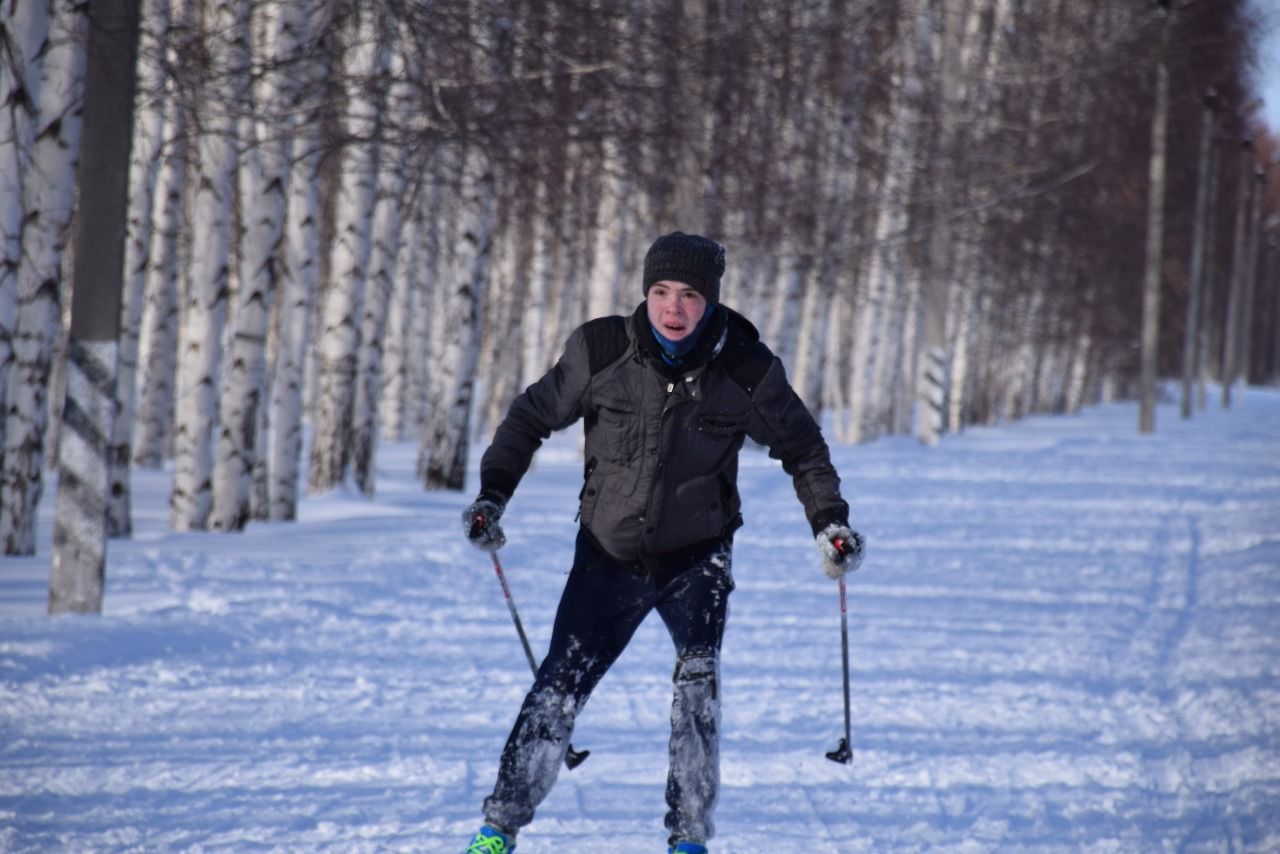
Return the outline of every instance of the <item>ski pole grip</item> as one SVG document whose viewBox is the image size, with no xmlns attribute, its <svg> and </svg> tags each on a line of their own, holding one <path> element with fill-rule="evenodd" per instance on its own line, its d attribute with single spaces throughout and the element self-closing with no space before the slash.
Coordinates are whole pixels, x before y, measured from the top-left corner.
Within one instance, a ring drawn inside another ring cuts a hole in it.
<svg viewBox="0 0 1280 854">
<path fill-rule="evenodd" d="M 848 556 L 854 552 L 854 546 L 844 538 L 836 537 L 832 542 L 834 546 L 840 554 Z"/>
<path fill-rule="evenodd" d="M 485 520 L 483 514 L 477 513 L 474 517 L 469 533 L 469 538 L 476 539 L 485 528 Z"/>
</svg>

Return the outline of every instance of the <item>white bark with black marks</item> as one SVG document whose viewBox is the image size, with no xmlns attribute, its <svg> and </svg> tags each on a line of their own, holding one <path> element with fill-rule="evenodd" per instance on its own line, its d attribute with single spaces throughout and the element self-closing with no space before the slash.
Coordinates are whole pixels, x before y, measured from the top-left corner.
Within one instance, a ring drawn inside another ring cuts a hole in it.
<svg viewBox="0 0 1280 854">
<path fill-rule="evenodd" d="M 335 239 L 330 256 L 330 283 L 325 294 L 317 351 L 318 361 L 317 390 L 312 412 L 314 430 L 308 472 L 308 491 L 313 494 L 331 490 L 343 482 L 350 460 L 353 408 L 360 332 L 360 316 L 366 288 L 371 247 L 371 226 L 375 209 L 380 149 L 376 136 L 381 105 L 365 91 L 369 81 L 386 73 L 388 53 L 374 8 L 360 8 L 347 51 L 347 105 L 344 128 L 351 141 L 343 151 L 336 208 Z"/>
<path fill-rule="evenodd" d="M 0 57 L 0 140 L 0 435 L 2 439 L 7 384 L 13 361 L 13 336 L 17 313 L 18 271 L 21 264 L 24 211 L 23 187 L 29 177 L 41 82 L 41 51 L 47 39 L 50 21 L 48 4 L 44 2 L 24 2 L 11 9 L 3 26 L 5 41 L 3 53 Z"/>
<path fill-rule="evenodd" d="M 184 280 L 183 259 L 187 255 L 190 232 L 186 225 L 187 177 L 189 165 L 187 134 L 188 120 L 187 107 L 171 97 L 165 108 L 165 129 L 170 141 L 163 154 L 156 179 L 149 258 L 145 273 L 144 300 L 138 344 L 138 371 L 135 384 L 136 408 L 132 453 L 134 466 L 159 469 L 169 454 L 176 382 L 180 300 Z"/>
<path fill-rule="evenodd" d="M 139 10 L 135 0 L 95 0 L 88 48 L 84 148 L 79 177 L 80 210 L 75 243 L 75 266 L 58 465 L 59 477 L 54 523 L 49 603 L 50 613 L 101 611 L 107 540 L 108 448 L 116 416 L 116 378 L 128 209 L 128 181 L 134 100 Z"/>
<path fill-rule="evenodd" d="M 317 55 L 311 55 L 299 63 L 296 102 L 290 105 L 289 114 L 293 118 L 294 152 L 289 188 L 280 289 L 281 306 L 273 373 L 269 384 L 270 402 L 268 441 L 268 519 L 287 522 L 296 518 L 303 433 L 302 407 L 306 356 L 311 316 L 319 282 L 318 254 L 321 211 L 320 193 L 322 162 L 320 127 L 323 116 L 323 101 L 318 90 L 327 72 L 326 62 Z M 304 8 L 305 25 L 304 45 L 316 46 L 331 28 L 332 0 L 310 0 Z"/>
<path fill-rule="evenodd" d="M 396 269 L 388 310 L 380 392 L 379 415 L 380 436 L 387 441 L 404 441 L 407 435 L 411 378 L 414 367 L 411 352 L 415 338 L 425 337 L 427 330 L 418 307 L 427 297 L 425 290 L 426 278 L 423 274 L 425 230 L 420 202 L 403 218 Z"/>
<path fill-rule="evenodd" d="M 374 470 L 385 337 L 392 294 L 398 276 L 397 265 L 405 187 L 400 168 L 383 170 L 379 175 L 378 196 L 372 227 L 372 247 L 369 265 L 369 279 L 361 314 L 357 367 L 352 410 L 351 467 L 356 486 L 364 494 L 370 496 L 374 494 Z"/>
<path fill-rule="evenodd" d="M 263 438 L 260 431 L 267 398 L 267 340 L 279 276 L 279 261 L 287 203 L 292 147 L 290 137 L 252 116 L 241 121 L 252 136 L 244 140 L 239 172 L 243 225 L 239 254 L 239 271 L 234 333 L 219 402 L 219 432 L 213 476 L 213 503 L 209 526 L 212 530 L 240 531 L 251 517 L 254 467 L 262 454 Z M 298 58 L 299 36 L 305 23 L 298 4 L 286 3 L 269 19 L 265 63 L 267 70 L 256 92 L 257 116 L 284 115 L 294 99 L 289 70 Z"/>
<path fill-rule="evenodd" d="M 62 262 L 75 195 L 75 176 L 82 120 L 88 5 L 84 0 L 54 0 L 47 48 L 42 65 L 38 115 L 29 173 L 23 177 L 24 222 L 21 261 L 17 275 L 17 294 L 13 341 L 13 362 L 7 379 L 3 465 L 0 474 L 0 542 L 6 555 L 34 554 L 36 513 L 43 492 L 44 442 L 48 419 L 48 394 L 53 348 L 61 325 Z"/>
<path fill-rule="evenodd" d="M 178 395 L 175 417 L 173 486 L 170 499 L 171 527 L 178 531 L 206 529 L 211 511 L 214 434 L 217 424 L 217 387 L 229 285 L 231 214 L 237 158 L 237 122 L 229 107 L 242 103 L 247 90 L 250 21 L 248 0 L 218 0 L 208 21 L 216 34 L 211 39 L 211 64 L 216 73 L 209 80 L 205 102 L 223 106 L 210 111 L 196 145 L 198 181 L 192 216 L 193 239 L 189 288 L 183 306 L 180 341 Z"/>
<path fill-rule="evenodd" d="M 452 281 L 456 283 L 447 303 L 447 326 L 451 334 L 444 347 L 439 368 L 443 374 L 437 408 L 432 414 L 425 445 L 425 484 L 428 489 L 462 490 L 465 486 L 465 470 L 469 441 L 470 412 L 480 345 L 496 210 L 496 182 L 492 166 L 482 151 L 470 149 L 460 154 L 461 196 L 459 203 L 457 234 L 451 255 Z"/>
</svg>

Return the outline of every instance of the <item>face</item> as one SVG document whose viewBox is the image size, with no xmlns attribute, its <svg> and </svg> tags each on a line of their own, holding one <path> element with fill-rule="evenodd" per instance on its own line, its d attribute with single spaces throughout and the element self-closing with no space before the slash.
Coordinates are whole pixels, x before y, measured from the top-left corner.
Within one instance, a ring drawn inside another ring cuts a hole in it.
<svg viewBox="0 0 1280 854">
<path fill-rule="evenodd" d="M 646 301 L 649 320 L 660 333 L 671 341 L 680 341 L 692 333 L 707 309 L 707 302 L 704 296 L 692 287 L 684 283 L 666 280 L 655 283 L 650 287 Z"/>
</svg>

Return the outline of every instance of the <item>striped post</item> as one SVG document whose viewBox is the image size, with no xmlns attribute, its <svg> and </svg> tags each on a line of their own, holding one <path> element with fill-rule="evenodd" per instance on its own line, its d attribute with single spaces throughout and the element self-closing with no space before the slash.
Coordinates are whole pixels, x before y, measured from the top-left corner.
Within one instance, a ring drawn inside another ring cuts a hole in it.
<svg viewBox="0 0 1280 854">
<path fill-rule="evenodd" d="M 66 398 L 59 446 L 58 481 L 48 613 L 100 613 L 105 575 L 108 465 L 107 454 L 115 412 L 115 382 L 118 346 L 115 341 L 80 341 L 73 338 L 69 345 L 66 384 Z"/>
<path fill-rule="evenodd" d="M 946 404 L 948 369 L 946 353 L 944 349 L 937 347 L 931 347 L 926 350 L 921 379 L 921 386 L 918 397 L 917 422 L 917 438 L 924 444 L 933 445 L 938 443 L 943 432 L 944 423 L 944 409 Z"/>
</svg>

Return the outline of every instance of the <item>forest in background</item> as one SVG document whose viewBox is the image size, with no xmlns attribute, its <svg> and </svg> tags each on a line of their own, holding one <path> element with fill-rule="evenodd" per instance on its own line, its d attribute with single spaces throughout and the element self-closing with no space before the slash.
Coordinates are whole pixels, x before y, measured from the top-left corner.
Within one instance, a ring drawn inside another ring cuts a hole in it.
<svg viewBox="0 0 1280 854">
<path fill-rule="evenodd" d="M 463 489 L 468 440 L 493 428 L 512 398 L 553 363 L 569 330 L 589 317 L 632 310 L 642 297 L 637 267 L 654 236 L 675 229 L 709 235 L 729 248 L 722 299 L 754 320 L 812 410 L 829 413 L 837 442 L 913 432 L 928 443 L 947 430 L 1151 393 L 1154 378 L 1184 378 L 1187 409 L 1228 403 L 1233 383 L 1274 381 L 1280 372 L 1280 239 L 1273 141 L 1256 125 L 1248 78 L 1258 27 L 1243 0 L 794 0 L 291 0 L 3 0 L 0 69 L 0 399 L 4 400 L 0 524 L 4 554 L 31 554 L 45 468 L 54 459 L 74 493 L 54 545 L 103 559 L 90 528 L 129 535 L 129 469 L 172 465 L 171 525 L 178 530 L 239 530 L 251 519 L 293 519 L 300 489 L 320 493 L 346 482 L 371 493 L 378 440 L 420 441 L 419 476 L 427 489 Z M 129 93 L 132 107 L 109 109 L 92 87 Z M 105 155 L 124 137 L 128 168 L 111 168 Z"/>
</svg>

